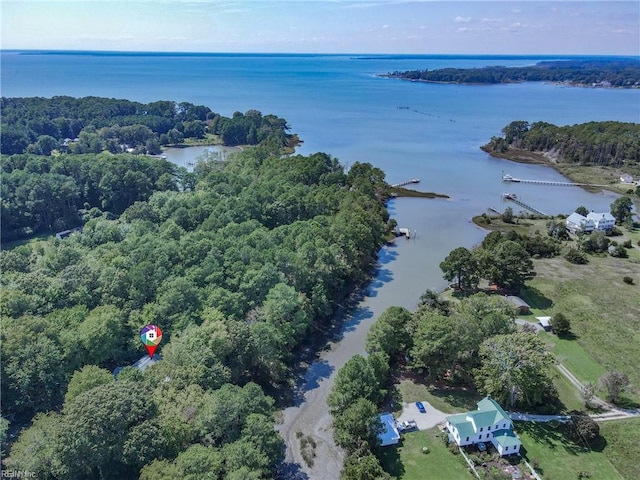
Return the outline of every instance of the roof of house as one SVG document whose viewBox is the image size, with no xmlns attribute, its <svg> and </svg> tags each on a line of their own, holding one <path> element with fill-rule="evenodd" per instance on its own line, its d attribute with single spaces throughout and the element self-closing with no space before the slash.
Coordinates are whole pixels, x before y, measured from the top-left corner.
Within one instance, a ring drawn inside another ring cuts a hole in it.
<svg viewBox="0 0 640 480">
<path fill-rule="evenodd" d="M 506 296 L 507 300 L 517 307 L 523 307 L 530 308 L 530 306 L 523 300 L 520 297 L 516 296 Z"/>
<path fill-rule="evenodd" d="M 495 418 L 494 423 L 497 423 L 503 420 L 508 420 L 510 423 L 510 418 L 507 414 L 502 408 L 496 401 L 489 397 L 486 397 L 477 403 L 479 411 L 495 411 Z"/>
<path fill-rule="evenodd" d="M 608 212 L 596 213 L 598 212 L 590 212 L 587 216 L 587 218 L 595 221 L 599 221 L 603 219 L 606 220 L 615 222 L 615 217 L 614 217 Z"/>
<path fill-rule="evenodd" d="M 580 214 L 576 212 L 574 212 L 568 216 L 566 220 L 567 223 L 572 223 L 578 225 L 585 222 L 587 218 Z"/>
<path fill-rule="evenodd" d="M 487 397 L 477 403 L 479 410 L 454 415 L 447 417 L 447 421 L 456 427 L 461 437 L 472 436 L 476 435 L 476 429 L 492 426 L 506 420 L 511 424 L 509 417 L 496 401 Z"/>
<path fill-rule="evenodd" d="M 503 429 L 493 433 L 493 437 L 503 448 L 508 446 L 509 447 L 523 444 L 522 443 L 516 434 L 511 430 L 507 429 Z"/>
<path fill-rule="evenodd" d="M 536 317 L 536 318 L 543 327 L 550 327 L 551 325 L 551 323 L 552 317 L 547 316 L 545 317 Z"/>
<path fill-rule="evenodd" d="M 381 443 L 381 446 L 385 446 L 397 444 L 400 438 L 400 435 L 396 426 L 395 419 L 392 414 L 389 413 L 385 414 L 381 414 L 379 417 L 383 427 L 383 430 L 377 435 Z"/>
</svg>

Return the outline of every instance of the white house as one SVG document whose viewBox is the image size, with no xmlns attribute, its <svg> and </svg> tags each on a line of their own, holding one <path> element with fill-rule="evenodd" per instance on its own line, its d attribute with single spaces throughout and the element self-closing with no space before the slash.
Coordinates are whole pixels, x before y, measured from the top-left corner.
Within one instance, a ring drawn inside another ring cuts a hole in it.
<svg viewBox="0 0 640 480">
<path fill-rule="evenodd" d="M 630 174 L 623 173 L 620 177 L 620 182 L 622 183 L 629 184 L 633 184 L 633 176 L 629 175 Z"/>
<path fill-rule="evenodd" d="M 518 453 L 522 444 L 519 438 L 513 431 L 513 424 L 510 418 L 497 402 L 488 396 L 477 403 L 478 410 L 446 417 L 446 427 L 452 440 L 461 446 L 490 442 L 502 456 Z"/>
<path fill-rule="evenodd" d="M 607 212 L 603 213 L 590 212 L 587 216 L 587 220 L 592 220 L 594 224 L 594 228 L 597 230 L 601 230 L 606 231 L 610 230 L 614 227 L 615 223 L 615 218 L 611 214 Z"/>
<path fill-rule="evenodd" d="M 594 230 L 595 224 L 593 220 L 578 213 L 574 212 L 566 218 L 566 226 L 567 230 L 574 234 L 580 232 L 585 233 L 589 233 Z"/>
</svg>

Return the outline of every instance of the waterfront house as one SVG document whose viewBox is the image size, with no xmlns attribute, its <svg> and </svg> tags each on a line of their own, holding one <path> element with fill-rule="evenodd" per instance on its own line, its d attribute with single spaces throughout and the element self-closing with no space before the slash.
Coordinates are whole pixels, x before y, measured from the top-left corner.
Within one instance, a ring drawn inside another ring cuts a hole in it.
<svg viewBox="0 0 640 480">
<path fill-rule="evenodd" d="M 459 447 L 489 442 L 494 446 L 501 456 L 519 453 L 522 444 L 519 438 L 513 431 L 513 423 L 507 414 L 496 401 L 488 396 L 477 403 L 478 410 L 446 417 L 446 428 L 449 433 L 450 440 L 455 441 Z"/>
<path fill-rule="evenodd" d="M 587 216 L 587 220 L 592 220 L 594 224 L 594 229 L 598 230 L 608 231 L 614 228 L 615 222 L 615 217 L 608 212 L 602 213 L 590 212 Z"/>
<path fill-rule="evenodd" d="M 575 212 L 573 212 L 566 220 L 566 226 L 567 230 L 574 234 L 579 233 L 589 233 L 594 230 L 595 224 L 593 220 Z"/>
<path fill-rule="evenodd" d="M 620 182 L 622 183 L 629 184 L 633 184 L 633 176 L 632 176 L 629 174 L 623 173 L 620 177 Z"/>
</svg>

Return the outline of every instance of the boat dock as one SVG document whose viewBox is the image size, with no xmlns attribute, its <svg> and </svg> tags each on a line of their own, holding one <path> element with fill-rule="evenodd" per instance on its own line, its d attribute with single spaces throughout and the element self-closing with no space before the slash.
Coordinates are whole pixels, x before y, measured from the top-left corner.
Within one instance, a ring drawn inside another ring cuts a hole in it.
<svg viewBox="0 0 640 480">
<path fill-rule="evenodd" d="M 508 200 L 513 202 L 525 209 L 542 216 L 547 216 L 547 214 L 541 211 L 517 198 L 518 197 L 514 194 L 503 193 L 502 197 L 504 200 Z"/>
<path fill-rule="evenodd" d="M 391 185 L 392 188 L 400 187 L 411 184 L 415 184 L 420 183 L 420 179 L 416 178 L 403 182 Z"/>
<path fill-rule="evenodd" d="M 542 180 L 522 179 L 508 175 L 503 175 L 502 179 L 504 183 L 505 182 L 523 183 L 543 185 L 556 186 L 567 186 L 590 187 L 609 187 L 607 185 L 576 183 L 567 182 L 549 181 Z"/>
</svg>

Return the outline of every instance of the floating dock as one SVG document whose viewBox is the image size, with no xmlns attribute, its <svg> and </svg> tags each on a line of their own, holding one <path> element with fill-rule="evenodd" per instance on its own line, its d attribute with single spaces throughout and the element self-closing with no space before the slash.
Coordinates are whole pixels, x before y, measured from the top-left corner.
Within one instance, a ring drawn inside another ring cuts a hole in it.
<svg viewBox="0 0 640 480">
<path fill-rule="evenodd" d="M 416 178 L 403 182 L 391 185 L 392 188 L 400 187 L 411 184 L 415 184 L 420 183 L 420 179 Z"/>
</svg>

